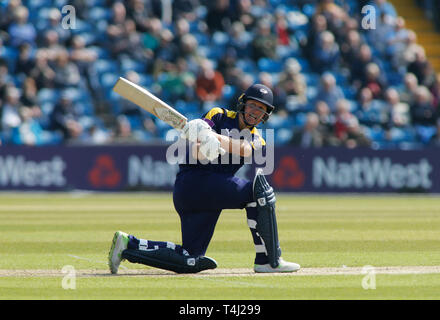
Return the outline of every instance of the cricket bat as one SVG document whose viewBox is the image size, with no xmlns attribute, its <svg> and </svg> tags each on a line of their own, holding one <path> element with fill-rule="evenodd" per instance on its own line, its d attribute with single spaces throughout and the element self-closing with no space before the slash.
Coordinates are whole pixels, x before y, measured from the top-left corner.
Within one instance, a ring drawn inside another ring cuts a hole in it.
<svg viewBox="0 0 440 320">
<path fill-rule="evenodd" d="M 187 122 L 187 118 L 180 113 L 144 88 L 122 77 L 120 77 L 113 88 L 113 91 L 160 119 L 176 129 L 182 129 Z"/>
</svg>

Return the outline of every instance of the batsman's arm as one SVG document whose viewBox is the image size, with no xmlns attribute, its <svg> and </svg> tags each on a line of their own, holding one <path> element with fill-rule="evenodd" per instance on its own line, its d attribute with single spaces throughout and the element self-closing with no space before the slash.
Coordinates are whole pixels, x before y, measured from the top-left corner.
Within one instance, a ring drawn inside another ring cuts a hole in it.
<svg viewBox="0 0 440 320">
<path fill-rule="evenodd" d="M 211 134 L 215 135 L 220 143 L 220 147 L 224 149 L 226 152 L 230 153 L 244 157 L 248 157 L 252 155 L 252 146 L 248 141 L 244 140 L 235 139 L 226 136 L 211 132 Z M 193 143 L 191 149 L 193 158 L 201 160 L 204 160 L 205 158 L 202 153 L 199 152 L 200 142 Z"/>
<path fill-rule="evenodd" d="M 239 139 L 234 139 L 230 137 L 219 134 L 216 133 L 217 137 L 217 138 L 220 142 L 221 146 L 226 152 L 241 156 L 242 157 L 248 157 L 252 156 L 252 147 L 250 143 L 248 141 Z"/>
</svg>

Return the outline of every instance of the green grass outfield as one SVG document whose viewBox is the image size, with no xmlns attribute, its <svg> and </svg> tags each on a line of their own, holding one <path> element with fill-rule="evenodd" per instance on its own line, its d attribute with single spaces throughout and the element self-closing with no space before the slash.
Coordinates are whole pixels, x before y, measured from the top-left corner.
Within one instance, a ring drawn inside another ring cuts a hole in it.
<svg viewBox="0 0 440 320">
<path fill-rule="evenodd" d="M 123 262 L 120 275 L 112 276 L 107 269 L 107 255 L 114 232 L 121 229 L 140 238 L 169 241 L 180 243 L 180 228 L 178 216 L 174 211 L 171 194 L 166 193 L 100 194 L 88 193 L 56 194 L 28 194 L 2 193 L 0 197 L 0 299 L 175 299 L 180 300 L 265 299 L 440 299 L 440 202 L 440 197 L 406 196 L 353 196 L 331 195 L 308 196 L 277 194 L 277 215 L 280 239 L 284 259 L 300 263 L 302 268 L 297 274 L 281 275 L 256 275 L 252 273 L 254 250 L 244 211 L 226 210 L 222 213 L 207 254 L 218 262 L 218 269 L 196 275 L 178 275 L 135 264 Z M 75 271 L 75 279 L 62 271 L 65 266 Z M 368 273 L 362 272 L 364 266 L 373 266 Z"/>
</svg>

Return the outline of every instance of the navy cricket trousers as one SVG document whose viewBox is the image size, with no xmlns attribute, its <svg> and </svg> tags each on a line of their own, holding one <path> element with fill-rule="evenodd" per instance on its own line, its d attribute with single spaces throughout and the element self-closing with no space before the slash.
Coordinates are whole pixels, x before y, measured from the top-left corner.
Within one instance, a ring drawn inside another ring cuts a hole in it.
<svg viewBox="0 0 440 320">
<path fill-rule="evenodd" d="M 202 169 L 190 169 L 181 171 L 177 174 L 173 194 L 173 200 L 175 208 L 180 217 L 181 222 L 182 242 L 182 246 L 192 255 L 205 255 L 207 249 L 220 214 L 223 209 L 241 209 L 245 208 L 247 204 L 254 201 L 253 196 L 252 182 L 247 180 L 236 177 L 229 173 L 218 173 Z"/>
</svg>

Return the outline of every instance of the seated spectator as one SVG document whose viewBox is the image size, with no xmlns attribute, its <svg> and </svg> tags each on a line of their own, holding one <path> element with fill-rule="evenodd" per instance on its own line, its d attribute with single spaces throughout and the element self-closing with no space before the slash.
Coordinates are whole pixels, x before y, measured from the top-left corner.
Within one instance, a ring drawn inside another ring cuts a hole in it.
<svg viewBox="0 0 440 320">
<path fill-rule="evenodd" d="M 13 11 L 14 20 L 10 25 L 8 29 L 9 39 L 9 44 L 17 49 L 22 43 L 29 43 L 32 47 L 36 47 L 36 38 L 37 34 L 34 25 L 28 22 L 29 12 L 26 6 L 19 6 Z"/>
<path fill-rule="evenodd" d="M 154 50 L 154 57 L 153 74 L 159 74 L 162 72 L 170 72 L 174 65 L 179 55 L 177 46 L 173 43 L 173 35 L 170 30 L 165 29 L 161 33 L 159 37 L 159 43 L 158 47 Z"/>
<path fill-rule="evenodd" d="M 321 14 L 315 14 L 309 23 L 309 28 L 307 33 L 307 37 L 300 38 L 300 44 L 303 48 L 305 57 L 311 59 L 315 50 L 315 46 L 317 46 L 320 40 L 321 34 L 327 30 L 327 20 L 325 16 Z"/>
<path fill-rule="evenodd" d="M 344 94 L 340 87 L 336 84 L 336 80 L 334 76 L 330 73 L 325 72 L 320 79 L 320 83 L 317 94 L 314 101 L 324 101 L 328 106 L 332 112 L 336 111 L 336 104 L 338 100 L 345 98 Z"/>
<path fill-rule="evenodd" d="M 13 82 L 13 79 L 9 73 L 7 62 L 0 58 L 0 105 L 4 100 L 6 95 L 6 91 L 8 87 L 12 86 Z M 1 108 L 0 111 L 1 113 Z"/>
<path fill-rule="evenodd" d="M 37 88 L 36 83 L 34 79 L 30 77 L 28 77 L 24 80 L 22 88 L 22 93 L 20 98 L 20 102 L 21 102 L 23 106 L 30 108 L 35 108 L 39 109 L 38 103 L 37 92 Z"/>
<path fill-rule="evenodd" d="M 72 40 L 72 47 L 70 51 L 70 61 L 75 64 L 81 76 L 86 80 L 88 85 L 92 88 L 98 88 L 99 82 L 98 76 L 93 63 L 99 58 L 96 52 L 90 49 L 85 47 L 85 41 L 83 37 L 79 35 L 75 35 Z"/>
<path fill-rule="evenodd" d="M 365 34 L 368 43 L 372 45 L 381 55 L 385 57 L 388 49 L 387 42 L 394 34 L 395 22 L 395 18 L 382 12 L 382 13 L 377 20 L 377 24 L 375 29 L 369 29 Z"/>
<path fill-rule="evenodd" d="M 290 143 L 293 145 L 298 146 L 302 148 L 318 148 L 324 146 L 325 142 L 325 137 L 323 133 L 320 129 L 320 125 L 318 115 L 313 112 L 309 112 L 307 115 L 306 121 L 303 127 L 293 133 L 293 136 Z"/>
<path fill-rule="evenodd" d="M 55 77 L 56 75 L 54 70 L 48 63 L 48 55 L 46 49 L 39 49 L 36 54 L 36 59 L 34 68 L 30 72 L 30 76 L 35 79 L 38 90 L 42 88 L 55 88 Z"/>
<path fill-rule="evenodd" d="M 283 89 L 283 90 L 287 96 L 294 96 L 297 104 L 305 104 L 307 101 L 307 94 L 306 96 L 307 88 L 307 84 L 304 76 L 301 72 L 301 66 L 295 58 L 288 58 L 285 63 L 283 70 L 280 74 L 279 80 L 277 86 Z"/>
<path fill-rule="evenodd" d="M 162 22 L 157 18 L 153 18 L 149 20 L 149 23 L 147 31 L 148 32 L 143 33 L 142 38 L 143 47 L 149 51 L 150 52 L 154 53 L 159 46 L 160 46 L 160 42 L 161 34 L 164 30 Z"/>
<path fill-rule="evenodd" d="M 185 59 L 188 65 L 188 70 L 195 74 L 199 72 L 200 65 L 204 58 L 199 54 L 198 49 L 198 43 L 196 38 L 191 34 L 187 34 L 181 38 L 182 40 L 178 49 L 179 55 L 181 58 Z"/>
<path fill-rule="evenodd" d="M 68 41 L 71 36 L 71 32 L 69 28 L 63 27 L 61 11 L 57 8 L 52 8 L 49 10 L 48 17 L 46 23 L 42 23 L 39 25 L 38 32 L 44 33 L 50 30 L 56 32 L 58 37 L 59 41 L 63 46 L 68 45 Z"/>
<path fill-rule="evenodd" d="M 328 30 L 330 30 L 333 34 L 350 18 L 347 12 L 333 0 L 321 0 L 315 11 L 315 15 L 324 15 L 327 21 L 328 26 Z"/>
<path fill-rule="evenodd" d="M 416 92 L 419 85 L 418 82 L 417 77 L 412 73 L 405 73 L 403 84 L 398 90 L 400 96 L 400 100 L 405 103 L 406 103 L 411 106 L 414 103 L 415 97 Z"/>
<path fill-rule="evenodd" d="M 237 84 L 241 75 L 241 70 L 237 66 L 237 54 L 235 49 L 228 47 L 225 51 L 222 57 L 218 60 L 217 69 L 222 75 L 226 83 L 233 86 Z"/>
<path fill-rule="evenodd" d="M 31 53 L 32 48 L 29 43 L 24 43 L 19 46 L 19 54 L 17 60 L 16 58 L 15 73 L 19 76 L 28 76 L 30 72 L 35 65 L 35 60 Z"/>
<path fill-rule="evenodd" d="M 256 23 L 257 19 L 257 18 L 253 13 L 252 11 L 253 7 L 251 0 L 238 0 L 237 2 L 236 0 L 236 5 L 230 13 L 231 14 L 231 18 L 234 22 L 239 21 L 244 27 L 246 31 L 252 31 Z"/>
<path fill-rule="evenodd" d="M 196 10 L 196 9 L 198 5 L 198 0 L 182 0 L 178 1 L 173 1 L 172 4 L 172 10 L 173 20 L 180 18 L 186 19 L 188 21 L 195 21 L 197 17 Z"/>
<path fill-rule="evenodd" d="M 411 118 L 412 120 L 412 124 L 416 126 L 418 125 L 425 126 L 434 126 L 437 120 L 436 117 L 436 111 L 432 104 L 432 95 L 428 89 L 424 86 L 419 86 L 416 91 L 415 101 L 410 107 Z"/>
<path fill-rule="evenodd" d="M 334 132 L 333 136 L 329 138 L 331 145 L 338 146 L 344 146 L 350 148 L 358 147 L 363 146 L 370 146 L 370 141 L 363 133 L 358 120 L 355 115 L 350 112 L 350 107 L 348 101 L 344 99 L 340 99 L 342 100 L 338 101 L 334 128 Z"/>
<path fill-rule="evenodd" d="M 340 50 L 342 59 L 344 64 L 348 66 L 353 65 L 354 61 L 358 55 L 361 47 L 364 42 L 363 41 L 360 34 L 357 30 L 351 30 L 347 35 L 345 40 L 342 42 Z"/>
<path fill-rule="evenodd" d="M 252 38 L 246 34 L 244 25 L 241 22 L 237 21 L 232 24 L 230 31 L 229 32 L 230 38 L 227 47 L 233 49 L 235 53 L 238 58 L 247 58 L 250 53 L 250 48 L 249 44 Z"/>
<path fill-rule="evenodd" d="M 388 121 L 387 126 L 388 128 L 397 127 L 404 127 L 410 124 L 409 105 L 400 101 L 399 94 L 397 90 L 393 88 L 388 88 L 385 93 L 386 109 L 388 113 Z"/>
<path fill-rule="evenodd" d="M 365 81 L 362 85 L 363 88 L 369 88 L 373 95 L 373 99 L 383 99 L 384 95 L 384 91 L 387 86 L 382 74 L 381 73 L 380 69 L 377 64 L 373 63 L 369 63 L 366 67 Z"/>
<path fill-rule="evenodd" d="M 5 100 L 1 109 L 0 108 L 1 114 L 1 127 L 4 134 L 8 139 L 11 135 L 13 129 L 17 127 L 21 124 L 20 109 L 22 108 L 22 104 L 20 102 L 20 92 L 15 86 L 11 86 L 6 89 Z"/>
<path fill-rule="evenodd" d="M 117 117 L 117 119 L 116 128 L 111 139 L 112 143 L 128 143 L 136 141 L 136 135 L 133 133 L 130 122 L 125 115 L 121 115 Z"/>
<path fill-rule="evenodd" d="M 45 32 L 44 33 L 43 43 L 41 47 L 42 49 L 43 47 L 46 52 L 48 60 L 52 63 L 54 61 L 55 61 L 60 51 L 66 50 L 66 47 L 59 43 L 59 37 L 56 31 L 52 30 L 49 30 Z"/>
<path fill-rule="evenodd" d="M 230 1 L 228 0 L 219 0 L 217 1 L 209 2 L 207 15 L 205 20 L 207 24 L 209 32 L 212 34 L 217 31 L 226 32 L 228 27 L 231 23 L 229 11 Z"/>
<path fill-rule="evenodd" d="M 420 48 L 415 55 L 415 60 L 409 64 L 407 68 L 407 72 L 413 73 L 417 78 L 419 85 L 423 85 L 429 88 L 434 84 L 435 80 L 435 74 L 430 63 L 427 58 L 424 49 Z"/>
<path fill-rule="evenodd" d="M 108 24 L 106 32 L 109 39 L 109 45 L 112 45 L 115 40 L 119 39 L 124 36 L 126 30 L 125 29 L 124 24 L 126 20 L 126 9 L 125 5 L 121 2 L 114 2 L 111 9 L 111 18 Z"/>
<path fill-rule="evenodd" d="M 78 139 L 83 132 L 83 128 L 79 121 L 80 116 L 75 110 L 72 101 L 67 93 L 63 92 L 58 102 L 57 102 L 49 116 L 49 130 L 55 131 L 59 131 L 63 136 L 65 141 Z"/>
<path fill-rule="evenodd" d="M 94 62 L 98 59 L 96 52 L 88 48 L 86 48 L 86 44 L 84 39 L 81 35 L 77 35 L 72 38 L 72 47 L 70 51 L 70 60 L 76 64 L 81 74 L 85 75 L 87 74 L 87 70 L 91 65 Z"/>
<path fill-rule="evenodd" d="M 180 47 L 182 39 L 185 35 L 190 34 L 190 25 L 188 21 L 182 18 L 178 18 L 174 23 L 173 28 L 173 42 L 175 46 Z"/>
<path fill-rule="evenodd" d="M 276 59 L 277 57 L 276 51 L 277 43 L 277 37 L 272 33 L 271 28 L 270 22 L 263 19 L 258 22 L 257 29 L 256 33 L 251 43 L 253 61 L 257 62 L 261 58 L 265 58 Z"/>
<path fill-rule="evenodd" d="M 403 52 L 405 48 L 408 41 L 409 34 L 409 30 L 405 26 L 405 21 L 403 17 L 398 17 L 394 23 L 394 28 L 390 33 L 389 31 L 388 37 L 386 41 L 386 48 L 385 52 L 388 58 L 393 59 L 396 54 L 399 54 L 399 52 Z"/>
<path fill-rule="evenodd" d="M 290 31 L 287 20 L 285 15 L 285 11 L 279 10 L 275 12 L 275 32 L 277 36 L 278 40 L 278 44 L 284 46 L 289 46 L 291 41 L 290 40 Z"/>
<path fill-rule="evenodd" d="M 196 99 L 194 92 L 195 79 L 195 75 L 189 71 L 186 61 L 183 59 L 178 59 L 177 64 L 171 64 L 169 69 L 162 73 L 159 83 L 162 90 L 162 94 L 168 98 L 168 100 L 174 103 L 178 100 L 190 101 Z"/>
<path fill-rule="evenodd" d="M 34 110 L 26 107 L 22 107 L 19 111 L 20 116 L 21 120 L 19 125 L 12 130 L 11 143 L 17 145 L 26 145 L 28 146 L 41 145 L 43 141 L 42 140 L 43 129 L 37 119 L 38 115 L 35 115 Z"/>
<path fill-rule="evenodd" d="M 335 122 L 335 116 L 330 110 L 330 109 L 327 104 L 323 101 L 317 101 L 315 105 L 315 112 L 318 116 L 321 129 L 321 130 L 326 137 L 331 135 Z"/>
<path fill-rule="evenodd" d="M 319 41 L 315 47 L 313 56 L 312 61 L 312 65 L 315 71 L 321 74 L 326 71 L 336 71 L 339 66 L 339 60 L 340 54 L 338 45 L 335 41 L 334 35 L 328 31 L 324 31 L 321 35 Z"/>
<path fill-rule="evenodd" d="M 396 52 L 393 62 L 395 69 L 399 71 L 399 68 L 406 70 L 409 64 L 416 60 L 416 56 L 418 51 L 423 50 L 423 47 L 417 44 L 417 36 L 415 32 L 409 29 L 407 40 L 405 44 L 405 48 L 402 51 Z"/>
<path fill-rule="evenodd" d="M 134 21 L 136 26 L 136 30 L 142 33 L 147 32 L 148 28 L 148 19 L 151 18 L 148 6 L 147 6 L 145 1 L 141 0 L 132 0 L 134 1 L 129 1 L 127 4 L 127 18 L 132 20 Z"/>
<path fill-rule="evenodd" d="M 359 89 L 366 80 L 367 65 L 373 62 L 377 64 L 381 68 L 378 60 L 373 57 L 371 49 L 366 43 L 361 46 L 357 56 L 353 59 L 351 65 L 349 66 L 350 74 L 350 81 L 355 88 Z"/>
<path fill-rule="evenodd" d="M 347 134 L 344 143 L 345 147 L 350 148 L 364 147 L 368 148 L 371 147 L 372 142 L 365 134 L 362 127 L 359 124 L 358 120 L 355 118 L 349 122 L 347 129 Z"/>
<path fill-rule="evenodd" d="M 200 66 L 200 70 L 196 79 L 196 93 L 199 99 L 203 102 L 213 102 L 218 100 L 222 97 L 222 93 L 223 87 L 225 83 L 223 77 L 220 72 L 215 70 L 211 61 L 207 59 L 202 61 Z"/>
<path fill-rule="evenodd" d="M 366 87 L 361 90 L 359 97 L 359 109 L 355 113 L 360 123 L 370 127 L 376 125 L 385 125 L 388 119 L 387 116 L 387 111 L 385 108 L 383 103 L 376 99 L 374 99 L 374 95 L 370 89 Z"/>
<path fill-rule="evenodd" d="M 14 13 L 16 9 L 17 8 L 21 6 L 22 6 L 22 0 L 11 0 L 3 2 L 0 6 L 0 30 L 8 30 L 11 24 L 13 23 L 14 19 Z"/>
<path fill-rule="evenodd" d="M 59 52 L 55 62 L 54 69 L 55 74 L 54 81 L 55 87 L 58 88 L 79 87 L 81 79 L 80 73 L 78 68 L 72 61 L 71 63 L 67 49 Z"/>
</svg>

